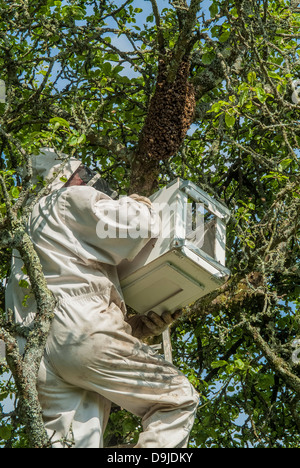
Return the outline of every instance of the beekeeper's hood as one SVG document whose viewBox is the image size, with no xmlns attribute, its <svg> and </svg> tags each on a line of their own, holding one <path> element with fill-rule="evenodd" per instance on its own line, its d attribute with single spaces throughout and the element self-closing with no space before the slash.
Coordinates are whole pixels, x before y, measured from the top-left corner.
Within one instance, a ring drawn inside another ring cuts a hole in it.
<svg viewBox="0 0 300 468">
<path fill-rule="evenodd" d="M 76 185 L 87 185 L 92 187 L 101 192 L 110 198 L 115 198 L 118 196 L 117 192 L 112 189 L 99 173 L 93 171 L 87 166 L 83 165 L 81 161 L 75 158 L 71 158 L 64 154 L 58 155 L 53 148 L 43 148 L 38 156 L 33 155 L 32 157 L 33 183 L 39 184 L 41 178 L 45 181 L 51 181 L 57 173 L 57 176 L 48 187 L 52 191 L 58 190 L 72 181 L 72 179 L 76 177 Z"/>
<path fill-rule="evenodd" d="M 60 156 L 51 148 L 42 148 L 40 155 L 34 155 L 31 157 L 32 161 L 33 179 L 33 183 L 39 183 L 41 178 L 45 181 L 51 180 L 56 173 L 58 175 L 49 186 L 51 191 L 57 190 L 61 188 L 65 185 L 66 180 L 69 180 L 72 175 L 78 168 L 81 164 L 81 162 L 75 158 L 68 158 L 68 156 L 62 153 Z M 61 171 L 62 163 L 67 160 Z"/>
</svg>

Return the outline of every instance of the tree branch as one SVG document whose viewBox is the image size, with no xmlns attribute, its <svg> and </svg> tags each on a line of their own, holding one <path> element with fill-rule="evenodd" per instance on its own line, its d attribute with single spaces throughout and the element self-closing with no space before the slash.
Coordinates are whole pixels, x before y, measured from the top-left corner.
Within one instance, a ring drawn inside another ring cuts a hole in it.
<svg viewBox="0 0 300 468">
<path fill-rule="evenodd" d="M 165 42 L 163 32 L 163 30 L 161 26 L 161 20 L 157 4 L 156 0 L 151 0 L 152 6 L 153 11 L 156 23 L 157 29 L 157 39 L 160 53 L 164 54 Z"/>
<path fill-rule="evenodd" d="M 167 81 L 170 83 L 174 82 L 180 65 L 184 56 L 189 56 L 190 52 L 190 47 L 193 36 L 193 30 L 197 20 L 197 14 L 199 10 L 200 4 L 203 0 L 192 0 L 188 11 L 186 15 L 183 27 L 179 37 L 172 52 L 172 56 L 168 70 Z"/>
<path fill-rule="evenodd" d="M 277 355 L 275 353 L 268 344 L 262 337 L 260 333 L 258 328 L 254 327 L 249 321 L 244 321 L 244 327 L 247 332 L 258 346 L 270 364 L 273 368 L 289 386 L 289 387 L 293 389 L 299 397 L 300 395 L 300 379 L 297 375 L 292 373 L 286 361 Z"/>
<path fill-rule="evenodd" d="M 20 253 L 26 269 L 37 304 L 37 311 L 34 323 L 33 329 L 29 332 L 23 357 L 20 354 L 17 339 L 12 336 L 3 326 L 0 329 L 0 338 L 4 339 L 6 346 L 7 361 L 14 377 L 19 396 L 19 406 L 32 448 L 43 448 L 49 446 L 49 441 L 45 429 L 43 421 L 41 408 L 39 403 L 36 385 L 36 381 L 47 338 L 50 330 L 55 302 L 53 295 L 49 290 L 44 276 L 40 262 L 33 245 L 28 235 L 25 231 L 21 221 L 16 221 L 11 236 L 11 246 L 17 249 Z"/>
</svg>

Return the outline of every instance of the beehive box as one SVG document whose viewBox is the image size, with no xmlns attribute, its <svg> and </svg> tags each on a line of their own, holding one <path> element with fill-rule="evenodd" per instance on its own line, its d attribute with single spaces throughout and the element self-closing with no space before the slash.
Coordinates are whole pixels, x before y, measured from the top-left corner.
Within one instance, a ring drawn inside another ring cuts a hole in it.
<svg viewBox="0 0 300 468">
<path fill-rule="evenodd" d="M 126 304 L 141 314 L 147 313 L 151 310 L 159 314 L 165 311 L 174 311 L 190 304 L 221 286 L 231 273 L 225 266 L 226 225 L 230 217 L 230 211 L 190 181 L 186 181 L 178 178 L 150 197 L 155 209 L 160 214 L 160 223 L 159 236 L 150 240 L 140 253 L 131 262 L 124 260 L 119 266 L 119 276 Z"/>
</svg>

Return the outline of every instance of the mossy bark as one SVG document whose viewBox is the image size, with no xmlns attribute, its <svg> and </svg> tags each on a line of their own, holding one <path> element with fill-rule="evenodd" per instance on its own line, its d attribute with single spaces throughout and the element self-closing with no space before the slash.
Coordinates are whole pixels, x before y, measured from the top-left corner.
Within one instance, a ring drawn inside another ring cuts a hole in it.
<svg viewBox="0 0 300 468">
<path fill-rule="evenodd" d="M 24 424 L 30 446 L 33 448 L 45 448 L 50 446 L 43 422 L 42 413 L 39 401 L 36 383 L 41 360 L 43 356 L 45 346 L 50 329 L 55 305 L 55 301 L 47 286 L 39 259 L 30 238 L 20 223 L 17 223 L 17 225 L 12 233 L 13 245 L 19 252 L 24 263 L 37 303 L 37 312 L 33 329 L 28 333 L 26 347 L 23 355 L 20 354 L 16 337 L 6 331 L 5 335 L 7 360 L 15 381 L 18 392 L 19 403 L 18 406 L 19 416 Z"/>
</svg>

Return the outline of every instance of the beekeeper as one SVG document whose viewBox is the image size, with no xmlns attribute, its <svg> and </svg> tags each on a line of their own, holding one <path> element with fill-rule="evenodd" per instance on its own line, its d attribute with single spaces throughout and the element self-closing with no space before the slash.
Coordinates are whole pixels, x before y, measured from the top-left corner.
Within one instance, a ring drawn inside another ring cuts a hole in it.
<svg viewBox="0 0 300 468">
<path fill-rule="evenodd" d="M 117 265 L 125 258 L 132 260 L 149 239 L 157 220 L 149 199 L 135 195 L 115 200 L 99 189 L 102 182 L 76 159 L 70 158 L 60 174 L 62 161 L 52 149 L 44 149 L 40 155 L 32 158 L 34 175 L 50 180 L 57 176 L 50 186 L 51 193 L 41 199 L 34 207 L 28 223 L 28 231 L 40 259 L 48 286 L 56 300 L 55 315 L 38 376 L 38 389 L 46 430 L 54 447 L 67 447 L 72 441 L 75 448 L 94 448 L 103 447 L 103 435 L 110 412 L 111 401 L 142 418 L 142 430 L 136 448 L 170 448 L 186 446 L 198 403 L 198 395 L 184 375 L 139 340 L 144 337 L 161 333 L 175 317 L 167 313 L 161 317 L 152 312 L 146 317 L 136 316 L 128 320 L 117 273 Z M 6 290 L 6 306 L 13 310 L 16 323 L 31 327 L 37 310 L 35 300 L 20 280 L 27 280 L 19 253 L 14 251 L 11 276 Z M 149 226 L 149 236 L 136 237 L 138 226 Z M 21 351 L 25 344 L 20 337 Z"/>
</svg>

